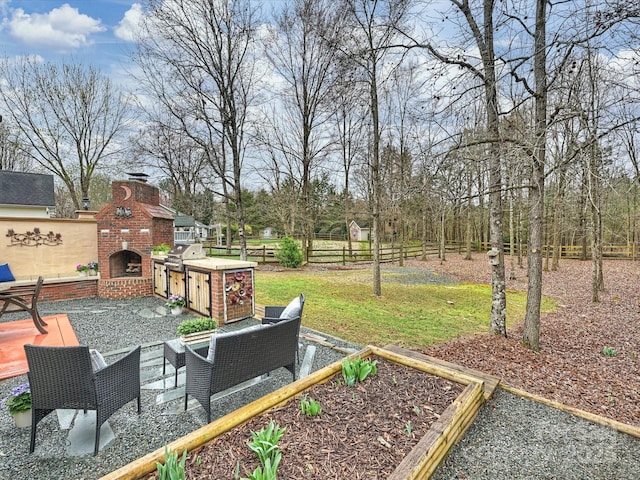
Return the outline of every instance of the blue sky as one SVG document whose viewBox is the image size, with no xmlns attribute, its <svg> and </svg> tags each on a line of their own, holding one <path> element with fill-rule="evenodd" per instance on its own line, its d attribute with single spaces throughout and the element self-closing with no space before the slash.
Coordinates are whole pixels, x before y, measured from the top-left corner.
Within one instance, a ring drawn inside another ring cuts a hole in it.
<svg viewBox="0 0 640 480">
<path fill-rule="evenodd" d="M 96 65 L 107 75 L 120 71 L 128 62 L 128 53 L 134 46 L 133 39 L 135 23 L 140 14 L 140 4 L 130 0 L 0 0 L 0 56 L 36 55 L 47 61 L 57 61 L 64 58 Z"/>
</svg>

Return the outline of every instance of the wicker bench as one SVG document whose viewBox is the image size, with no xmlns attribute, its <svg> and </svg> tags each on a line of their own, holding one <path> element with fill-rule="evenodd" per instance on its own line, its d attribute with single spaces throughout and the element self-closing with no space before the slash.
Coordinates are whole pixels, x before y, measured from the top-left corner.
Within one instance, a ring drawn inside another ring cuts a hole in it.
<svg viewBox="0 0 640 480">
<path fill-rule="evenodd" d="M 278 368 L 283 367 L 290 371 L 296 381 L 296 355 L 298 348 L 298 337 L 301 319 L 297 317 L 274 324 L 258 325 L 229 333 L 215 334 L 215 347 L 212 360 L 208 360 L 209 346 L 193 350 L 189 345 L 185 345 L 186 383 L 184 405 L 186 411 L 189 394 L 195 397 L 205 410 L 207 415 L 207 421 L 211 422 L 211 395 L 229 388 L 251 379 L 268 373 Z"/>
</svg>

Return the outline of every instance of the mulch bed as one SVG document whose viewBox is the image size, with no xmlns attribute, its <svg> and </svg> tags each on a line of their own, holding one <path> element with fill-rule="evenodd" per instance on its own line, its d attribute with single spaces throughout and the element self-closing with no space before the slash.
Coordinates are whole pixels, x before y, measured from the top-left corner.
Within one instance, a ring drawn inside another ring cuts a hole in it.
<svg viewBox="0 0 640 480">
<path fill-rule="evenodd" d="M 316 417 L 306 417 L 300 412 L 299 396 L 280 408 L 268 412 L 220 436 L 190 453 L 186 479 L 233 479 L 237 468 L 241 477 L 245 477 L 259 465 L 256 455 L 246 446 L 252 431 L 257 431 L 268 425 L 270 420 L 287 429 L 279 444 L 282 450 L 282 460 L 278 469 L 278 478 L 331 479 L 386 479 L 445 410 L 464 389 L 461 385 L 376 357 L 378 361 L 378 373 L 353 387 L 345 386 L 340 374 L 323 384 L 312 387 L 307 395 L 320 403 L 323 411 Z"/>
<path fill-rule="evenodd" d="M 558 270 L 543 272 L 543 294 L 555 298 L 559 305 L 556 312 L 541 315 L 540 352 L 536 354 L 522 346 L 522 323 L 516 324 L 508 330 L 508 339 L 483 333 L 430 346 L 422 352 L 500 377 L 502 382 L 555 401 L 628 424 L 640 427 L 640 262 L 620 260 L 605 260 L 603 269 L 605 286 L 598 303 L 592 302 L 591 261 L 562 260 Z M 412 267 L 429 269 L 462 281 L 490 284 L 491 270 L 485 255 L 478 254 L 470 262 L 457 255 L 450 255 L 446 261 L 408 262 Z M 526 269 L 516 268 L 517 280 L 507 280 L 507 289 L 527 290 Z M 604 347 L 613 347 L 615 356 L 605 356 Z"/>
</svg>

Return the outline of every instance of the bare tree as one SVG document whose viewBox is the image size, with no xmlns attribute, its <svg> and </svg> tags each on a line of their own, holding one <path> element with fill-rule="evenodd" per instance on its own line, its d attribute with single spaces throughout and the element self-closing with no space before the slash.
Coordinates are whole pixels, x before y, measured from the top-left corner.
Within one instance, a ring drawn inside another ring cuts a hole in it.
<svg viewBox="0 0 640 480">
<path fill-rule="evenodd" d="M 10 127 L 7 121 L 2 122 L 3 118 L 0 114 L 0 170 L 7 170 L 29 172 L 33 170 L 33 162 L 24 152 L 25 149 L 20 144 L 18 133 L 14 129 Z"/>
<path fill-rule="evenodd" d="M 466 0 L 450 0 L 454 10 L 452 16 L 461 15 L 466 26 L 461 33 L 473 43 L 479 52 L 480 60 L 466 56 L 463 49 L 441 48 L 437 45 L 407 36 L 412 42 L 412 47 L 419 47 L 425 49 L 435 58 L 444 64 L 457 66 L 470 74 L 482 86 L 485 105 L 487 139 L 483 140 L 487 145 L 487 154 L 489 159 L 490 235 L 491 249 L 489 253 L 492 270 L 492 304 L 489 331 L 495 334 L 506 336 L 506 291 L 503 236 L 502 161 L 499 142 L 501 138 L 500 129 L 498 97 L 498 78 L 494 36 L 496 28 L 495 23 L 495 0 L 484 0 L 480 6 Z M 469 38 L 465 32 L 471 33 Z"/>
<path fill-rule="evenodd" d="M 367 129 L 364 121 L 366 117 L 365 101 L 358 101 L 363 97 L 361 89 L 354 88 L 358 85 L 343 83 L 336 91 L 334 98 L 338 106 L 334 115 L 340 155 L 344 177 L 343 195 L 345 231 L 347 232 L 348 252 L 349 256 L 353 256 L 353 247 L 350 232 L 350 223 L 353 219 L 353 195 L 351 191 L 351 172 L 357 161 L 363 156 L 358 154 L 365 149 Z"/>
<path fill-rule="evenodd" d="M 371 130 L 370 177 L 372 216 L 373 260 L 373 295 L 381 296 L 380 246 L 381 240 L 380 210 L 381 188 L 380 155 L 381 134 L 379 92 L 382 75 L 382 63 L 391 48 L 408 13 L 411 0 L 343 0 L 347 21 L 351 28 L 352 38 L 347 38 L 343 50 L 346 61 L 358 69 L 358 73 L 367 86 L 369 93 L 369 109 Z"/>
<path fill-rule="evenodd" d="M 127 98 L 119 92 L 112 82 L 93 67 L 87 67 L 79 63 L 67 64 L 41 63 L 33 57 L 24 57 L 16 61 L 5 58 L 1 63 L 7 87 L 0 89 L 0 99 L 4 105 L 8 118 L 19 132 L 18 142 L 25 154 L 46 170 L 52 173 L 64 183 L 76 210 L 81 208 L 83 198 L 89 198 L 91 180 L 98 168 L 107 163 L 109 158 L 121 152 L 117 139 L 127 126 L 129 111 Z"/>
<path fill-rule="evenodd" d="M 203 179 L 213 177 L 206 156 L 203 151 L 193 139 L 183 134 L 181 128 L 170 128 L 171 116 L 164 122 L 157 120 L 144 128 L 135 140 L 135 164 L 148 166 L 163 173 L 170 183 L 172 206 L 182 212 L 202 218 L 202 212 L 198 212 L 196 206 L 197 201 L 196 196 L 202 192 L 205 183 Z"/>
<path fill-rule="evenodd" d="M 143 69 L 145 84 L 156 99 L 160 100 L 180 125 L 181 130 L 200 147 L 211 167 L 222 182 L 221 193 L 225 201 L 233 203 L 238 230 L 241 259 L 246 259 L 245 221 L 242 197 L 243 165 L 248 138 L 247 133 L 248 109 L 254 100 L 256 49 L 255 45 L 257 24 L 255 7 L 249 0 L 224 1 L 220 0 L 174 0 L 170 2 L 159 0 L 148 0 L 144 35 L 140 40 L 137 59 Z M 227 228 L 229 246 L 231 228 Z"/>
<path fill-rule="evenodd" d="M 266 54 L 277 74 L 284 82 L 285 86 L 277 92 L 284 114 L 276 115 L 271 123 L 286 122 L 286 127 L 280 128 L 279 137 L 282 141 L 276 144 L 279 153 L 287 158 L 288 163 L 296 169 L 290 174 L 299 173 L 304 213 L 302 217 L 303 228 L 302 247 L 306 262 L 313 247 L 314 227 L 315 219 L 311 185 L 315 171 L 331 143 L 323 132 L 334 110 L 330 93 L 339 78 L 336 74 L 337 66 L 335 58 L 344 18 L 330 0 L 295 0 L 277 15 L 276 24 L 267 42 Z"/>
</svg>

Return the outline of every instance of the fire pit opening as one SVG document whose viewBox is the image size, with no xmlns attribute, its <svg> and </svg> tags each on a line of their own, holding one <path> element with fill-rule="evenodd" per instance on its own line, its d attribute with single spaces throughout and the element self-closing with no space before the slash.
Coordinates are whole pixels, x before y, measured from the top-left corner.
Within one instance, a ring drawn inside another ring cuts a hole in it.
<svg viewBox="0 0 640 480">
<path fill-rule="evenodd" d="M 130 250 L 122 250 L 111 255 L 109 259 L 111 278 L 126 277 L 142 277 L 142 256 Z"/>
</svg>

